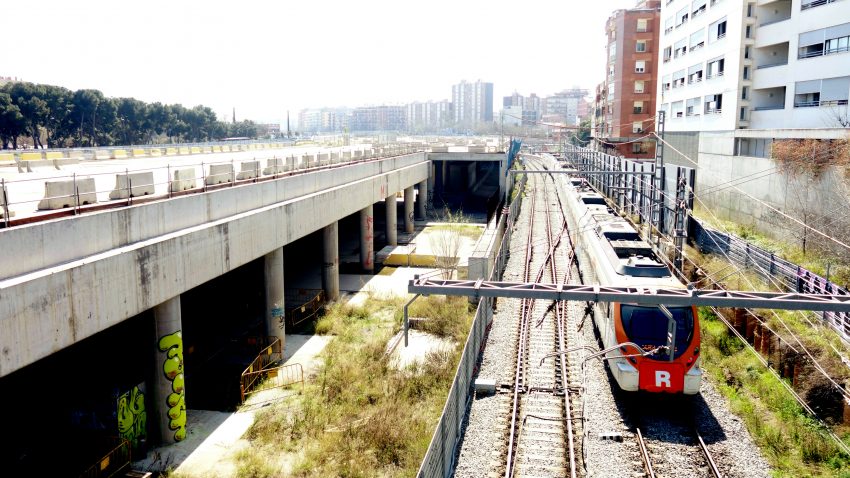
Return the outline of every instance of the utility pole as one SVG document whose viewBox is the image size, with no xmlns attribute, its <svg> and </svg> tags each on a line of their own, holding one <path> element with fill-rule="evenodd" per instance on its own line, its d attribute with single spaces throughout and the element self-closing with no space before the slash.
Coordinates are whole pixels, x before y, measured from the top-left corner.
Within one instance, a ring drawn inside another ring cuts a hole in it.
<svg viewBox="0 0 850 478">
<path fill-rule="evenodd" d="M 660 243 L 663 224 L 664 186 L 664 176 L 663 141 L 665 125 L 665 111 L 661 110 L 658 113 L 657 132 L 655 158 L 655 171 L 650 209 L 650 219 L 648 223 L 649 230 L 647 236 L 651 243 L 652 233 L 652 228 L 655 227 L 658 235 L 656 239 L 656 244 Z"/>
<path fill-rule="evenodd" d="M 500 111 L 500 146 L 504 148 L 504 110 Z"/>
</svg>

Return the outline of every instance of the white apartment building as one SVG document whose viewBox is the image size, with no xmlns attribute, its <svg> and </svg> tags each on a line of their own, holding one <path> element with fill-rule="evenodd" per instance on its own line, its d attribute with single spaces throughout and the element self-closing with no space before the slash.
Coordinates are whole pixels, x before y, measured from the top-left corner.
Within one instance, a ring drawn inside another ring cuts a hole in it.
<svg viewBox="0 0 850 478">
<path fill-rule="evenodd" d="M 725 131 L 743 128 L 761 129 L 776 128 L 819 128 L 840 126 L 839 118 L 847 118 L 847 102 L 850 95 L 850 0 L 666 0 L 662 6 L 657 100 L 660 108 L 666 112 L 665 131 Z"/>
</svg>

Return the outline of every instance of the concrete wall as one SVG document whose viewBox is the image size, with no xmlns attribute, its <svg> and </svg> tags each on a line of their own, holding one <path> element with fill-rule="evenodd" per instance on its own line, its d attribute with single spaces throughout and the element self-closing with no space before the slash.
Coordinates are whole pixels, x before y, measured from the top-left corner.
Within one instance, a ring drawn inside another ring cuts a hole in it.
<svg viewBox="0 0 850 478">
<path fill-rule="evenodd" d="M 401 157 L 230 188 L 163 201 L 9 229 L 0 233 L 0 339 L 0 377 L 5 375 L 195 287 L 380 200 L 390 194 L 427 179 L 429 168 L 424 152 Z"/>
</svg>

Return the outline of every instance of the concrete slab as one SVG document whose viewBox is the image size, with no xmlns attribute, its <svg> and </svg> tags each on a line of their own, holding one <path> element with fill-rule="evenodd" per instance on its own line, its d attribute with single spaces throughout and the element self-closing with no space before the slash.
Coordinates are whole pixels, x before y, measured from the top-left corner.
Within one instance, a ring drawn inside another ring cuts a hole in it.
<svg viewBox="0 0 850 478">
<path fill-rule="evenodd" d="M 389 361 L 390 365 L 395 368 L 401 370 L 419 363 L 423 363 L 429 354 L 433 353 L 452 352 L 454 345 L 451 340 L 439 337 L 423 332 L 416 330 L 408 330 L 408 346 L 405 347 L 403 341 L 403 331 L 399 331 L 395 336 L 388 341 L 388 348 L 397 343 Z"/>
</svg>

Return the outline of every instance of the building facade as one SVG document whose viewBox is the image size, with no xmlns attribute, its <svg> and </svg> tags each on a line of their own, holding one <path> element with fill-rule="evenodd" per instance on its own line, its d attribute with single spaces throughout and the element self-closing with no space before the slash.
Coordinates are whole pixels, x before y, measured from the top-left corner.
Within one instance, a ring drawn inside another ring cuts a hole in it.
<svg viewBox="0 0 850 478">
<path fill-rule="evenodd" d="M 655 130 L 657 58 L 661 0 L 645 0 L 638 2 L 633 9 L 615 11 L 606 22 L 607 56 L 605 81 L 597 86 L 594 98 L 593 128 L 592 133 L 599 149 L 628 158 L 641 159 L 653 158 L 655 153 L 654 139 L 645 137 Z"/>
<path fill-rule="evenodd" d="M 356 107 L 352 112 L 350 122 L 350 131 L 403 131 L 407 129 L 407 114 L 408 108 L 405 106 L 393 106 L 381 105 L 381 106 Z"/>
<path fill-rule="evenodd" d="M 850 8 L 846 0 L 801 0 L 745 1 L 717 0 L 667 0 L 660 11 L 663 24 L 659 57 L 661 68 L 657 96 L 661 109 L 667 112 L 666 132 L 726 131 L 743 128 L 760 129 L 783 128 L 818 128 L 848 126 L 847 104 L 850 91 Z"/>
<path fill-rule="evenodd" d="M 489 123 L 493 121 L 493 83 L 484 82 L 479 80 L 474 83 L 470 83 L 464 80 L 452 87 L 452 103 L 454 107 L 454 122 L 458 125 L 464 127 L 472 127 L 484 123 Z"/>
<path fill-rule="evenodd" d="M 573 88 L 556 93 L 543 99 L 542 104 L 542 112 L 541 117 L 544 121 L 554 123 L 563 123 L 569 125 L 578 125 L 580 122 L 580 112 L 583 108 L 586 114 L 587 110 L 586 106 L 581 104 L 586 101 L 585 98 L 588 94 L 587 89 Z"/>
</svg>

